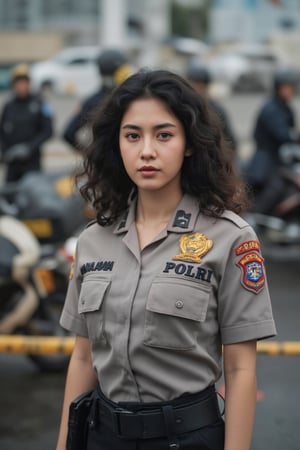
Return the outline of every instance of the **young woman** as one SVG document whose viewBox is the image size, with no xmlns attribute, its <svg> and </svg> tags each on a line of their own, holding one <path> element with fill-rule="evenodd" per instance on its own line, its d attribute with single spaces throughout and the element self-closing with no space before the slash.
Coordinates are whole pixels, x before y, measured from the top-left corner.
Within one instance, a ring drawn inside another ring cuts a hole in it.
<svg viewBox="0 0 300 450">
<path fill-rule="evenodd" d="M 88 450 L 114 450 L 118 449 L 248 450 L 250 446 L 256 399 L 256 340 L 275 335 L 275 331 L 260 245 L 253 230 L 238 214 L 242 211 L 246 196 L 243 184 L 235 175 L 218 120 L 208 108 L 204 100 L 178 75 L 165 71 L 156 70 L 137 72 L 115 90 L 103 108 L 94 116 L 93 141 L 87 150 L 84 162 L 84 183 L 81 188 L 84 198 L 93 203 L 97 218 L 79 237 L 74 267 L 61 320 L 62 325 L 77 335 L 67 377 L 62 418 L 57 450 L 66 450 L 69 404 L 82 393 L 95 389 L 88 419 L 86 446 Z M 218 407 L 215 385 L 222 375 L 222 346 L 226 389 L 225 425 Z"/>
</svg>

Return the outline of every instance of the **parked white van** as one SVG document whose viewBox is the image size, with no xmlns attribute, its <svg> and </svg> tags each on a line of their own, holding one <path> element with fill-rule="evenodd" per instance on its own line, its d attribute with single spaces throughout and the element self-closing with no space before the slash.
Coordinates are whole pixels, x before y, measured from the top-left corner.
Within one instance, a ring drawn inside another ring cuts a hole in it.
<svg viewBox="0 0 300 450">
<path fill-rule="evenodd" d="M 101 79 L 96 62 L 101 50 L 98 46 L 79 46 L 73 47 L 65 48 L 52 58 L 44 61 L 33 63 L 31 66 L 31 73 L 32 87 L 34 91 L 48 90 L 59 95 L 74 95 L 82 97 L 89 95 L 98 89 L 101 83 Z"/>
</svg>

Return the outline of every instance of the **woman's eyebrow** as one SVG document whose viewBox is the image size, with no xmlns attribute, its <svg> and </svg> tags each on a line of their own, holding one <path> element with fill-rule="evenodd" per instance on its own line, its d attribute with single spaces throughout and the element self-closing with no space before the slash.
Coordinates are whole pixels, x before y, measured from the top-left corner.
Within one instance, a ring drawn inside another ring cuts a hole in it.
<svg viewBox="0 0 300 450">
<path fill-rule="evenodd" d="M 171 123 L 166 122 L 166 123 L 159 124 L 154 126 L 153 128 L 156 130 L 158 129 L 167 128 L 171 127 L 176 128 L 176 125 Z"/>
<path fill-rule="evenodd" d="M 176 125 L 171 123 L 165 122 L 167 123 L 158 124 L 152 127 L 156 130 L 159 129 L 171 127 L 176 128 Z M 143 127 L 137 126 L 139 125 L 129 124 L 124 124 L 126 125 L 122 126 L 122 129 L 130 129 L 139 130 Z"/>
<path fill-rule="evenodd" d="M 126 125 L 122 126 L 122 129 L 134 129 L 138 130 L 142 128 L 136 125 L 130 124 L 124 124 Z"/>
</svg>

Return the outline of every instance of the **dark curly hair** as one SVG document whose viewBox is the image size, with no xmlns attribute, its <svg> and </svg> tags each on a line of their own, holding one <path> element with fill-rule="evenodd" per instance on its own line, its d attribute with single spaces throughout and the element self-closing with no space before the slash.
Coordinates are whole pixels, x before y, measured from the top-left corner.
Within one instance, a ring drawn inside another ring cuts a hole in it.
<svg viewBox="0 0 300 450">
<path fill-rule="evenodd" d="M 131 192 L 136 192 L 136 187 L 127 174 L 120 155 L 119 140 L 120 125 L 124 114 L 134 100 L 141 98 L 156 98 L 164 102 L 172 113 L 179 119 L 184 128 L 187 148 L 192 151 L 192 155 L 184 159 L 181 175 L 181 183 L 182 191 L 197 198 L 199 202 L 199 207 L 203 213 L 217 217 L 226 209 L 239 213 L 246 207 L 247 195 L 244 183 L 235 173 L 230 145 L 225 139 L 222 131 L 223 127 L 219 118 L 209 107 L 205 99 L 195 92 L 188 82 L 177 74 L 164 70 L 141 70 L 130 77 L 114 90 L 103 106 L 95 112 L 92 122 L 92 141 L 84 151 L 83 170 L 77 175 L 77 181 L 83 177 L 80 191 L 84 199 L 92 204 L 96 212 L 97 222 L 102 225 L 112 224 L 128 208 L 128 199 Z"/>
</svg>

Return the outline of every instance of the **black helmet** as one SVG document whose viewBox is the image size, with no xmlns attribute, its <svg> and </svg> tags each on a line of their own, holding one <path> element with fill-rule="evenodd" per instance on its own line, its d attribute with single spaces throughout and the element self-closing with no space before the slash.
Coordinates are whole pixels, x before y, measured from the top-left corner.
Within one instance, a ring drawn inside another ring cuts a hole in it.
<svg viewBox="0 0 300 450">
<path fill-rule="evenodd" d="M 187 68 L 186 77 L 189 81 L 196 82 L 200 82 L 205 84 L 209 84 L 211 81 L 211 75 L 208 69 L 203 64 L 196 62 L 191 62 Z"/>
<path fill-rule="evenodd" d="M 104 76 L 113 76 L 116 70 L 125 64 L 128 64 L 128 59 L 126 55 L 122 51 L 115 49 L 108 49 L 103 51 L 100 55 L 98 59 L 98 66 L 100 73 Z"/>
<path fill-rule="evenodd" d="M 110 87 L 121 84 L 126 78 L 132 74 L 132 70 L 129 64 L 128 58 L 126 54 L 122 51 L 117 49 L 105 49 L 100 55 L 98 59 L 98 68 L 100 73 L 103 78 L 103 83 Z"/>
<path fill-rule="evenodd" d="M 277 91 L 279 87 L 280 86 L 285 84 L 292 85 L 296 87 L 298 85 L 299 81 L 299 77 L 293 70 L 287 69 L 282 69 L 275 72 L 273 81 L 274 83 L 274 90 Z"/>
</svg>

